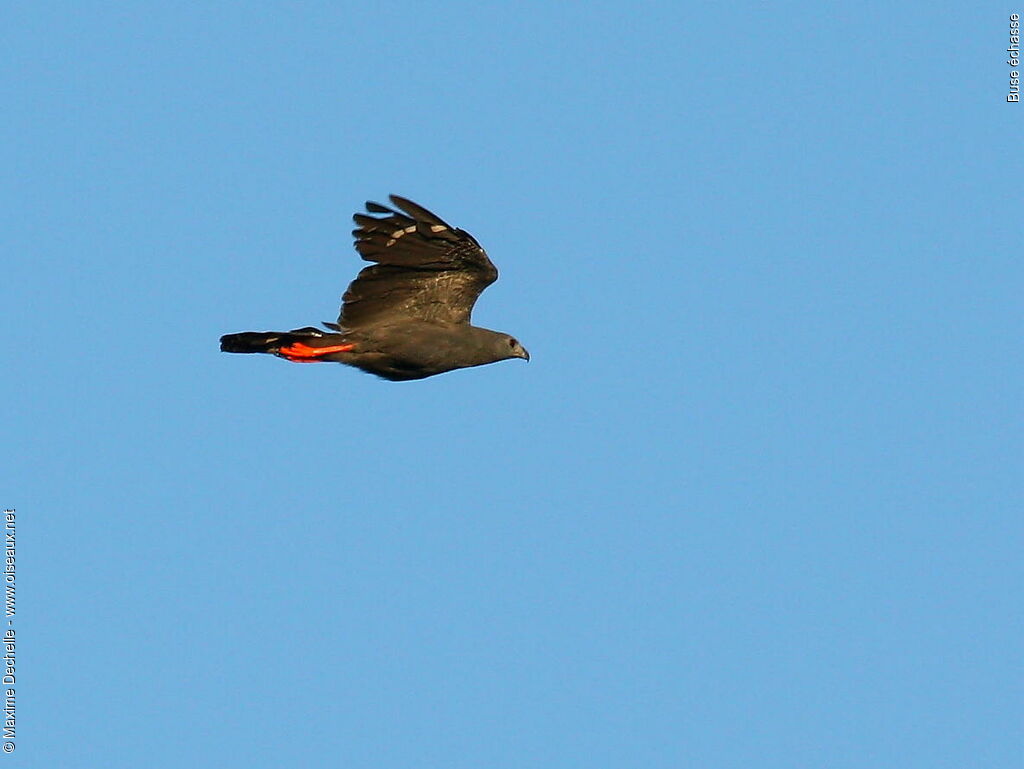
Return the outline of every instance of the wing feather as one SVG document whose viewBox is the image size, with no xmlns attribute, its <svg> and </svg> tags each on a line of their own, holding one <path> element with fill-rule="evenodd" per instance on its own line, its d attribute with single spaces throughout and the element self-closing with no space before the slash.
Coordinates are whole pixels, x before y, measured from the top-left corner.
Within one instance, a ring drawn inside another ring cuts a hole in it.
<svg viewBox="0 0 1024 769">
<path fill-rule="evenodd" d="M 377 263 L 363 269 L 346 291 L 337 325 L 349 329 L 382 321 L 390 317 L 462 324 L 470 323 L 473 306 L 483 290 L 498 278 L 497 270 L 477 241 L 468 233 L 452 226 L 426 209 L 404 198 L 393 195 L 389 197 L 395 209 L 371 201 L 366 204 L 367 211 L 380 217 L 357 212 L 353 218 L 357 226 L 353 233 L 356 249 L 363 259 Z"/>
</svg>

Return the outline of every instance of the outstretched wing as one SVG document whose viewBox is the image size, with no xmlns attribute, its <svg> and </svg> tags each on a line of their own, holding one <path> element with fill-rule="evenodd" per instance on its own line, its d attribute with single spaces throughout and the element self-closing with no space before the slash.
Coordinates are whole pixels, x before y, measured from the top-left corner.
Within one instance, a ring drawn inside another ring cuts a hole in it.
<svg viewBox="0 0 1024 769">
<path fill-rule="evenodd" d="M 367 211 L 378 216 L 356 213 L 353 218 L 358 226 L 353 232 L 356 249 L 364 260 L 378 263 L 363 269 L 346 291 L 337 325 L 349 329 L 383 320 L 388 317 L 468 324 L 474 304 L 483 290 L 497 279 L 498 272 L 476 240 L 465 231 L 452 227 L 435 215 L 409 200 L 391 194 L 390 199 L 395 209 L 367 201 Z"/>
</svg>

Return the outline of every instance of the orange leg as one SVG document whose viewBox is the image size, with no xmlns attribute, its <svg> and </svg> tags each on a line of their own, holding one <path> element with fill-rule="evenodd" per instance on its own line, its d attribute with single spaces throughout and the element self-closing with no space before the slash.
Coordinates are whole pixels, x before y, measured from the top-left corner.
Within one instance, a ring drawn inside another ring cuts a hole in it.
<svg viewBox="0 0 1024 769">
<path fill-rule="evenodd" d="M 288 346 L 280 348 L 277 354 L 292 362 L 314 362 L 326 355 L 338 352 L 347 352 L 353 350 L 355 346 L 354 344 L 348 344 L 320 347 L 311 347 L 299 342 L 295 342 Z"/>
</svg>

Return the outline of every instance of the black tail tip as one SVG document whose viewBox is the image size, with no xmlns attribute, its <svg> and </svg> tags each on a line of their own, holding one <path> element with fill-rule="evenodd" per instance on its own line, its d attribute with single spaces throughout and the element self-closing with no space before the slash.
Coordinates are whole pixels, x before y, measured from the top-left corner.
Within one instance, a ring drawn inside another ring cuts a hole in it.
<svg viewBox="0 0 1024 769">
<path fill-rule="evenodd" d="M 268 352 L 273 345 L 278 339 L 277 335 L 255 332 L 244 332 L 225 335 L 220 338 L 220 348 L 222 352 L 237 353 L 253 353 Z"/>
</svg>

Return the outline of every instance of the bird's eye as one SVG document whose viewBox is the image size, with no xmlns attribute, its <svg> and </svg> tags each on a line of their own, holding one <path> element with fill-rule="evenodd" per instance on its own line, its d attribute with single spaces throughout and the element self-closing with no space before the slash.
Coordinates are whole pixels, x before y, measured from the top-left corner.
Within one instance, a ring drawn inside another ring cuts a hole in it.
<svg viewBox="0 0 1024 769">
<path fill-rule="evenodd" d="M 509 346 L 513 348 L 517 347 L 518 343 L 516 339 L 510 337 L 509 342 Z"/>
</svg>

